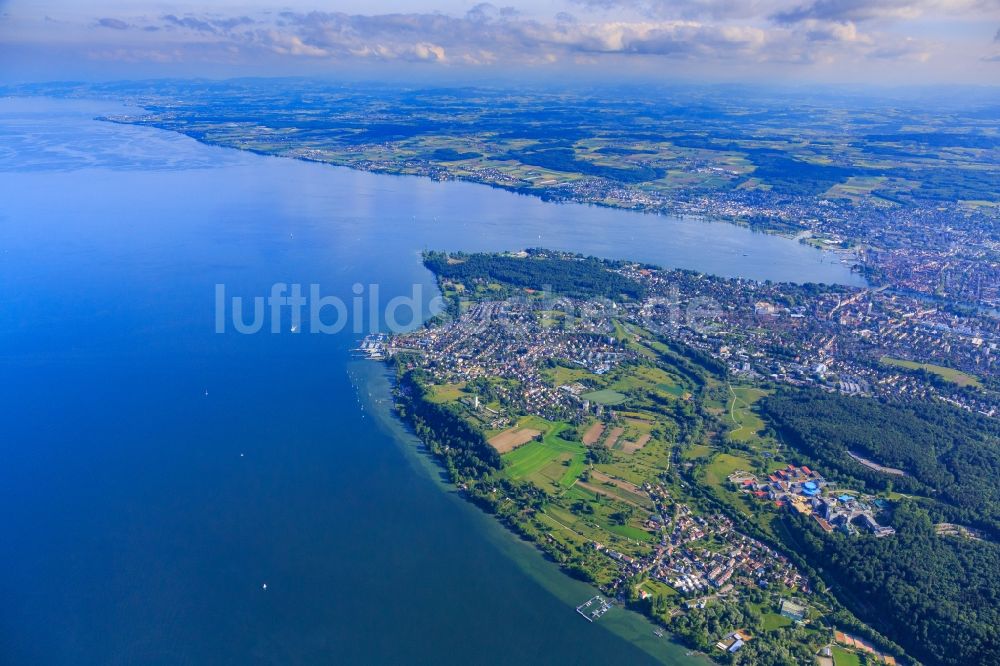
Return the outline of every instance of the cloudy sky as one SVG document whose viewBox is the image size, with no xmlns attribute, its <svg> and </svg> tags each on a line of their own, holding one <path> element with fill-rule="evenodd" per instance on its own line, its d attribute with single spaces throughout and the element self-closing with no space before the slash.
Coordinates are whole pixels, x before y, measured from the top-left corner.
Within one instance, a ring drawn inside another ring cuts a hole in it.
<svg viewBox="0 0 1000 666">
<path fill-rule="evenodd" d="M 1000 84 L 1000 0 L 516 0 L 495 4 L 456 0 L 281 0 L 253 3 L 219 0 L 212 2 L 113 0 L 0 0 L 0 81 L 17 81 L 80 78 L 105 79 L 168 76 L 314 75 L 438 79 L 560 78 L 741 81 L 836 82 L 897 84 L 954 83 Z"/>
</svg>

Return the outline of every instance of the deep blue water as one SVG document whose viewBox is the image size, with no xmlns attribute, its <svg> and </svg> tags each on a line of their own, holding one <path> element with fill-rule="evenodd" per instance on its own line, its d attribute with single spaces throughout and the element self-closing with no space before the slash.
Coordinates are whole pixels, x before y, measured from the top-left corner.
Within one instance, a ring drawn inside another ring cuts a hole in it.
<svg viewBox="0 0 1000 666">
<path fill-rule="evenodd" d="M 652 636 L 641 619 L 619 610 L 591 626 L 571 610 L 590 593 L 445 489 L 386 410 L 386 380 L 379 366 L 351 360 L 354 332 L 330 336 L 298 333 L 243 335 L 214 333 L 214 284 L 225 284 L 230 295 L 265 296 L 273 282 L 316 284 L 349 302 L 352 284 L 377 284 L 384 299 L 433 282 L 418 260 L 420 249 L 510 249 L 540 245 L 757 278 L 858 282 L 836 259 L 792 242 L 722 225 L 544 202 L 474 185 L 374 175 L 208 147 L 171 133 L 94 121 L 107 103 L 0 99 L 0 526 L 0 664 L 210 664 L 439 663 L 598 663 L 691 662 L 682 649 Z M 637 634 L 645 652 L 620 636 Z"/>
</svg>

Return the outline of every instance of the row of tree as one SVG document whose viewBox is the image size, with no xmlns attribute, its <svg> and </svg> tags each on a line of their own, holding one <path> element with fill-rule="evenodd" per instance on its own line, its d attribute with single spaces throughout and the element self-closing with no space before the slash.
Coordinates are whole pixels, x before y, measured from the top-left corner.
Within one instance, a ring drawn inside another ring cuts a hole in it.
<svg viewBox="0 0 1000 666">
<path fill-rule="evenodd" d="M 400 374 L 396 394 L 396 407 L 400 416 L 410 424 L 416 434 L 428 448 L 446 467 L 452 481 L 456 483 L 478 478 L 499 469 L 502 463 L 499 454 L 486 440 L 484 435 L 447 404 L 438 404 L 427 399 L 426 391 L 416 375 L 416 371 L 407 371 Z"/>
</svg>

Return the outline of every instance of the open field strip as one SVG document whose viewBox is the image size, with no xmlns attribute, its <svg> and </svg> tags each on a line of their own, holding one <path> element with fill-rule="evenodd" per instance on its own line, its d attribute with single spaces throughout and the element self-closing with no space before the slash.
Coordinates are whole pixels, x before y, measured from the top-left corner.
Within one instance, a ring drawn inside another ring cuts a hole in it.
<svg viewBox="0 0 1000 666">
<path fill-rule="evenodd" d="M 624 432 L 624 427 L 616 427 L 610 431 L 604 443 L 605 447 L 610 449 L 614 447 L 620 437 Z"/>
<path fill-rule="evenodd" d="M 588 428 L 582 439 L 584 445 L 591 446 L 599 441 L 604 430 L 604 424 L 600 422 L 596 422 Z"/>
</svg>

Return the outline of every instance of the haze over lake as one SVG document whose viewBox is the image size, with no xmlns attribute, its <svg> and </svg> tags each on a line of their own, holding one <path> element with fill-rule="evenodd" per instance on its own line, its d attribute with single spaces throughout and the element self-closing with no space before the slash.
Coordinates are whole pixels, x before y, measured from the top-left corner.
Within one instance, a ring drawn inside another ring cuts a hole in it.
<svg viewBox="0 0 1000 666">
<path fill-rule="evenodd" d="M 653 638 L 646 623 L 617 609 L 596 624 L 585 623 L 572 609 L 593 590 L 571 580 L 480 512 L 446 491 L 387 411 L 387 384 L 379 366 L 351 360 L 358 336 L 348 329 L 337 335 L 214 333 L 214 287 L 223 283 L 231 295 L 265 296 L 274 282 L 321 284 L 324 293 L 351 299 L 353 284 L 378 285 L 382 300 L 434 285 L 420 261 L 420 250 L 503 250 L 539 246 L 756 279 L 862 284 L 835 255 L 730 225 L 573 205 L 557 205 L 472 184 L 378 175 L 209 147 L 173 133 L 95 121 L 94 116 L 122 110 L 105 102 L 0 100 L 0 397 L 6 411 L 0 479 L 0 516 L 7 531 L 0 544 L 0 653 L 29 664 L 208 663 L 480 662 L 642 663 L 653 658 L 612 631 L 644 635 L 639 644 L 673 664 L 692 662 L 680 647 Z"/>
</svg>

